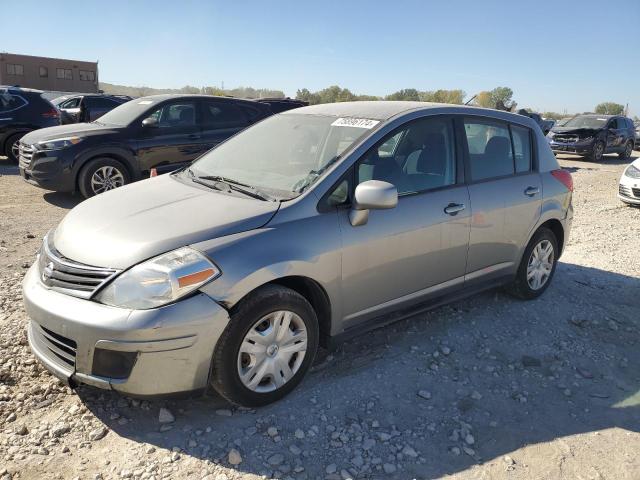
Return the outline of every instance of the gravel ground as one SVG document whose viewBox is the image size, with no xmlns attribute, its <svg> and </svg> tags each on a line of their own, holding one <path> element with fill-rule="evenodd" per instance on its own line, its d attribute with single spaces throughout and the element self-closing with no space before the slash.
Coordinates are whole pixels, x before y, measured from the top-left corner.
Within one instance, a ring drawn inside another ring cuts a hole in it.
<svg viewBox="0 0 640 480">
<path fill-rule="evenodd" d="M 491 291 L 365 335 L 329 352 L 321 352 L 312 372 L 294 394 L 274 405 L 257 410 L 233 409 L 212 393 L 199 399 L 141 401 L 87 387 L 71 391 L 42 369 L 29 352 L 25 331 L 27 319 L 21 301 L 20 282 L 44 235 L 79 199 L 43 191 L 21 182 L 16 167 L 0 160 L 0 479 L 194 478 L 211 480 L 269 478 L 347 479 L 391 478 L 524 479 L 640 479 L 640 209 L 625 206 L 616 199 L 617 181 L 625 165 L 613 155 L 599 164 L 566 158 L 560 162 L 573 173 L 575 216 L 569 245 L 562 258 L 552 285 L 542 298 L 531 302 L 516 301 L 499 291 Z"/>
</svg>

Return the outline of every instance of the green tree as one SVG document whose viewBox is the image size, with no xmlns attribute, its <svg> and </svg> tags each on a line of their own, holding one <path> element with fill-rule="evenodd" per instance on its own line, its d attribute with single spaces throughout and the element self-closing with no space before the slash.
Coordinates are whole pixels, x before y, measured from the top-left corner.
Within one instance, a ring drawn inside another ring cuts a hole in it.
<svg viewBox="0 0 640 480">
<path fill-rule="evenodd" d="M 559 120 L 568 116 L 567 114 L 563 114 L 556 112 L 549 111 L 547 112 L 543 112 L 542 115 L 544 118 L 548 118 L 556 120 Z"/>
<path fill-rule="evenodd" d="M 428 91 L 420 92 L 419 98 L 421 101 L 439 103 L 458 104 L 462 104 L 466 94 L 463 90 L 459 89 L 453 90 L 448 90 L 440 89 L 435 91 Z"/>
<path fill-rule="evenodd" d="M 385 99 L 395 101 L 420 101 L 420 92 L 412 87 L 408 89 L 403 89 L 386 96 Z"/>
<path fill-rule="evenodd" d="M 513 92 L 509 87 L 497 87 L 490 91 L 483 91 L 479 92 L 474 100 L 474 104 L 486 108 L 496 108 L 502 105 L 507 109 L 512 111 L 515 110 L 517 103 L 512 100 Z"/>
<path fill-rule="evenodd" d="M 624 105 L 613 102 L 604 102 L 599 104 L 595 108 L 595 113 L 605 115 L 619 115 L 623 114 L 624 110 Z"/>
</svg>

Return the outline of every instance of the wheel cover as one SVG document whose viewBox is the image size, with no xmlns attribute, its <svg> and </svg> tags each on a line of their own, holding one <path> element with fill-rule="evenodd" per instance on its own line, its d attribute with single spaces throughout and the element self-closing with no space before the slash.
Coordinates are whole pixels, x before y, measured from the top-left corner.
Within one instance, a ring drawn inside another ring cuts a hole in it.
<svg viewBox="0 0 640 480">
<path fill-rule="evenodd" d="M 11 149 L 14 158 L 18 159 L 19 157 L 19 144 L 20 140 L 18 139 L 12 144 Z"/>
<path fill-rule="evenodd" d="M 527 280 L 529 287 L 533 290 L 539 290 L 546 284 L 549 279 L 552 272 L 554 261 L 554 248 L 550 241 L 545 239 L 537 244 L 532 251 L 528 262 L 527 271 Z"/>
<path fill-rule="evenodd" d="M 629 158 L 631 156 L 633 149 L 632 144 L 629 142 L 627 142 L 627 144 L 625 148 L 625 158 Z"/>
<path fill-rule="evenodd" d="M 93 174 L 91 178 L 91 188 L 94 194 L 98 194 L 108 190 L 114 189 L 124 185 L 124 175 L 115 166 L 104 166 L 97 169 Z"/>
<path fill-rule="evenodd" d="M 596 159 L 600 160 L 602 156 L 604 151 L 604 147 L 602 143 L 598 142 L 595 146 L 594 154 Z"/>
<path fill-rule="evenodd" d="M 259 393 L 272 392 L 286 384 L 299 370 L 304 360 L 307 349 L 307 329 L 301 317 L 292 311 L 280 310 L 264 316 L 251 327 L 245 336 L 240 346 L 237 361 L 237 367 L 240 380 L 246 388 Z"/>
</svg>

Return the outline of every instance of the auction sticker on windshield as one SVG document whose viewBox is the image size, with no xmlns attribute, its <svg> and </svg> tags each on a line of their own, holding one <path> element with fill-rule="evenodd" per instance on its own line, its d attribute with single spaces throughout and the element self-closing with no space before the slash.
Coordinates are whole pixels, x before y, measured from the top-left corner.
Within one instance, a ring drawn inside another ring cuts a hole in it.
<svg viewBox="0 0 640 480">
<path fill-rule="evenodd" d="M 337 126 L 352 127 L 370 129 L 376 126 L 379 122 L 378 120 L 355 118 L 339 118 L 333 122 L 330 126 Z"/>
</svg>

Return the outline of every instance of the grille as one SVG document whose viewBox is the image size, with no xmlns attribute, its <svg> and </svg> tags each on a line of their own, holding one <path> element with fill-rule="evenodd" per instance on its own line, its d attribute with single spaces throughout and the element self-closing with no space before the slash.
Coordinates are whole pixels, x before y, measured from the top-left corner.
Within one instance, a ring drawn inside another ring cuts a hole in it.
<svg viewBox="0 0 640 480">
<path fill-rule="evenodd" d="M 60 360 L 70 366 L 75 368 L 75 364 L 77 345 L 75 341 L 58 334 L 40 325 L 36 324 L 36 328 L 48 350 Z"/>
<path fill-rule="evenodd" d="M 628 187 L 621 184 L 619 186 L 619 194 L 627 197 L 632 198 L 635 196 L 640 197 L 640 189 L 635 188 L 633 189 L 629 187 Z"/>
<path fill-rule="evenodd" d="M 96 290 L 118 273 L 117 269 L 90 266 L 69 260 L 56 251 L 51 242 L 48 235 L 45 239 L 38 259 L 40 279 L 47 286 L 54 290 L 81 298 L 90 298 Z"/>
<path fill-rule="evenodd" d="M 32 146 L 19 142 L 19 165 L 22 169 L 29 167 L 33 154 L 33 150 Z"/>
<path fill-rule="evenodd" d="M 556 134 L 553 138 L 553 140 L 559 143 L 575 143 L 578 141 L 578 137 L 574 135 L 560 135 Z"/>
</svg>

